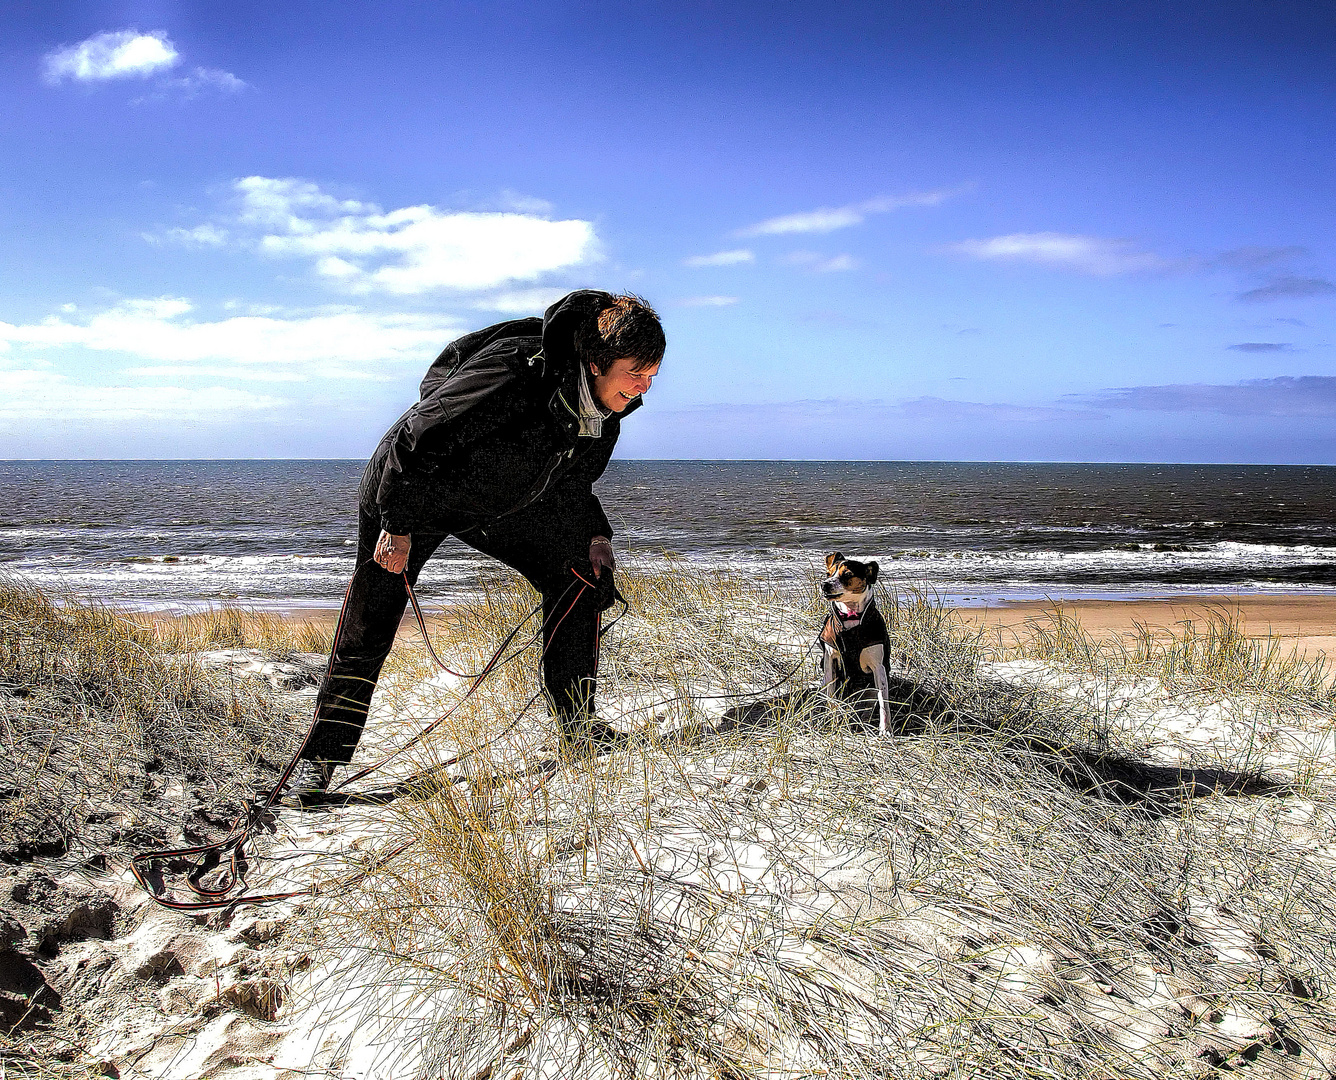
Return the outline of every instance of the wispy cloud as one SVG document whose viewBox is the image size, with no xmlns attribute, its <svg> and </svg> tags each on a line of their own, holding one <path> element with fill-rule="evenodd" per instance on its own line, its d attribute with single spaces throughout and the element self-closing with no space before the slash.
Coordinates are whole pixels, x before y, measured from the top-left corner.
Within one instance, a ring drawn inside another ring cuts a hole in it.
<svg viewBox="0 0 1336 1080">
<path fill-rule="evenodd" d="M 717 252 L 712 254 L 693 256 L 684 260 L 683 265 L 693 268 L 718 267 L 751 263 L 755 261 L 754 253 L 746 249 L 735 249 Z"/>
<path fill-rule="evenodd" d="M 1280 264 L 1290 263 L 1309 255 L 1308 249 L 1301 246 L 1287 245 L 1285 246 L 1247 246 L 1224 251 L 1206 260 L 1210 264 L 1226 268 L 1249 271 L 1265 270 Z"/>
<path fill-rule="evenodd" d="M 673 416 L 708 416 L 716 414 L 727 417 L 730 423 L 747 421 L 776 424 L 807 425 L 848 424 L 853 417 L 862 425 L 896 421 L 931 421 L 945 423 L 1046 423 L 1056 421 L 1088 420 L 1095 414 L 1089 409 L 1068 406 L 1034 405 L 964 401 L 929 396 L 900 401 L 837 398 L 796 400 L 766 403 L 711 403 L 662 413 Z"/>
<path fill-rule="evenodd" d="M 121 369 L 121 374 L 142 378 L 208 378 L 243 379 L 248 382 L 269 382 L 280 383 L 305 381 L 307 376 L 293 370 L 270 370 L 250 368 L 243 370 L 235 367 L 200 365 L 149 365 Z"/>
<path fill-rule="evenodd" d="M 44 368 L 0 370 L 0 419 L 32 422 L 41 420 L 78 421 L 149 421 L 160 424 L 166 418 L 199 422 L 233 420 L 237 414 L 275 409 L 286 403 L 279 399 L 231 387 L 186 388 L 175 386 L 86 386 Z"/>
<path fill-rule="evenodd" d="M 1086 403 L 1098 408 L 1174 412 L 1207 412 L 1236 415 L 1336 417 L 1336 376 L 1284 376 L 1275 378 L 1250 380 L 1232 384 L 1177 384 L 1116 388 L 1089 395 L 1073 396 L 1070 400 Z"/>
<path fill-rule="evenodd" d="M 783 261 L 790 265 L 799 266 L 815 272 L 824 273 L 847 271 L 856 269 L 859 264 L 850 254 L 841 254 L 829 256 L 809 251 L 796 251 L 784 256 Z"/>
<path fill-rule="evenodd" d="M 1293 345 L 1289 343 L 1263 342 L 1243 342 L 1228 346 L 1230 350 L 1252 353 L 1280 352 L 1293 351 Z"/>
<path fill-rule="evenodd" d="M 216 90 L 223 93 L 237 93 L 248 88 L 248 84 L 234 75 L 224 70 L 198 67 L 186 75 L 160 80 L 152 93 L 136 99 L 136 102 L 165 99 L 169 97 L 192 98 L 206 90 Z"/>
<path fill-rule="evenodd" d="M 1089 412 L 1068 407 L 963 401 L 928 396 L 901 402 L 898 407 L 898 414 L 907 419 L 928 419 L 946 422 L 1046 422 L 1090 417 Z"/>
<path fill-rule="evenodd" d="M 744 237 L 752 236 L 826 233 L 860 224 L 869 216 L 909 207 L 936 206 L 973 188 L 972 183 L 951 188 L 881 197 L 837 207 L 825 207 L 773 217 L 737 231 L 736 235 Z"/>
<path fill-rule="evenodd" d="M 948 245 L 947 250 L 985 261 L 1030 263 L 1072 270 L 1095 276 L 1111 276 L 1137 272 L 1160 271 L 1171 268 L 1174 263 L 1127 240 L 1051 232 L 1016 233 L 985 239 L 972 239 Z"/>
<path fill-rule="evenodd" d="M 196 319 L 192 302 L 179 298 L 132 299 L 81 318 L 76 310 L 32 324 L 16 325 L 0 322 L 0 349 L 41 350 L 69 349 L 118 354 L 153 366 L 168 365 L 174 378 L 188 369 L 214 377 L 227 376 L 250 380 L 258 370 L 277 382 L 295 379 L 383 379 L 396 371 L 399 362 L 419 363 L 464 329 L 456 320 L 441 317 L 370 313 L 353 310 L 331 311 L 281 317 L 273 315 L 239 315 L 217 320 Z M 128 369 L 145 376 L 149 369 L 142 366 Z"/>
<path fill-rule="evenodd" d="M 1336 294 L 1336 284 L 1323 278 L 1292 275 L 1282 275 L 1266 284 L 1242 292 L 1235 298 L 1240 301 L 1252 303 L 1273 301 L 1289 298 L 1305 298 Z"/>
<path fill-rule="evenodd" d="M 49 83 L 58 84 L 68 79 L 83 82 L 90 82 L 131 77 L 143 77 L 174 67 L 179 61 L 179 53 L 164 31 L 140 32 L 133 29 L 97 34 L 75 45 L 60 48 L 44 56 L 44 76 Z"/>
<path fill-rule="evenodd" d="M 69 81 L 90 83 L 129 78 L 154 79 L 152 97 L 163 97 L 171 94 L 194 95 L 204 88 L 230 93 L 246 88 L 246 83 L 231 73 L 220 69 L 197 67 L 187 74 L 167 77 L 181 63 L 181 54 L 164 31 L 141 32 L 134 29 L 100 33 L 74 45 L 61 47 L 43 57 L 43 75 L 46 82 L 54 86 Z"/>
<path fill-rule="evenodd" d="M 150 243 L 157 245 L 165 240 L 188 246 L 217 247 L 226 243 L 228 239 L 228 232 L 220 227 L 207 223 L 188 229 L 179 227 L 168 229 L 159 234 L 143 232 L 142 237 Z"/>
<path fill-rule="evenodd" d="M 1295 245 L 1241 247 L 1212 254 L 1187 253 L 1169 258 L 1131 240 L 1054 232 L 1011 233 L 986 239 L 971 239 L 944 246 L 941 250 L 988 262 L 1040 265 L 1098 277 L 1109 277 L 1132 274 L 1230 274 L 1240 282 L 1250 281 L 1256 284 L 1235 296 L 1238 301 L 1253 303 L 1336 294 L 1336 283 L 1317 276 L 1306 276 L 1292 265 L 1311 255 L 1307 248 Z"/>
<path fill-rule="evenodd" d="M 299 179 L 250 176 L 233 182 L 239 205 L 235 219 L 229 223 L 234 239 L 272 257 L 306 259 L 321 278 L 350 292 L 414 295 L 443 290 L 485 291 L 517 282 L 535 281 L 550 273 L 584 265 L 598 258 L 598 245 L 592 222 L 577 219 L 557 220 L 531 212 L 452 212 L 425 204 L 386 211 L 374 203 L 332 196 L 313 183 Z M 207 242 L 188 229 L 181 238 L 169 231 L 167 237 Z"/>
<path fill-rule="evenodd" d="M 471 305 L 474 309 L 514 315 L 536 315 L 542 313 L 546 308 L 566 294 L 570 290 L 563 288 L 536 288 L 502 292 L 476 300 Z"/>
<path fill-rule="evenodd" d="M 694 307 L 719 307 L 730 306 L 738 303 L 739 298 L 734 296 L 718 295 L 704 295 L 684 298 L 678 301 L 679 306 Z"/>
</svg>

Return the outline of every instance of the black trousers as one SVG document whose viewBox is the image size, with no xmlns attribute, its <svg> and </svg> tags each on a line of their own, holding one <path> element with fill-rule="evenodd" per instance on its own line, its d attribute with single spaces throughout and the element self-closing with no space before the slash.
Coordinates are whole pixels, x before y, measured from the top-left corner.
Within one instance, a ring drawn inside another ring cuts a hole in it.
<svg viewBox="0 0 1336 1080">
<path fill-rule="evenodd" d="M 496 523 L 460 529 L 452 533 L 474 548 L 497 559 L 519 572 L 541 593 L 545 632 L 543 673 L 550 706 L 558 722 L 564 726 L 592 712 L 598 615 L 610 590 L 587 590 L 570 606 L 581 588 L 569 568 L 573 563 L 589 581 L 587 537 L 575 536 L 552 514 L 522 512 Z M 360 738 L 381 668 L 389 653 L 407 605 L 403 576 L 386 572 L 372 557 L 380 532 L 379 518 L 364 507 L 359 509 L 357 566 L 343 609 L 329 669 L 315 699 L 317 722 L 301 756 L 338 763 L 350 762 Z M 451 532 L 414 532 L 405 573 L 414 584 L 425 562 Z"/>
</svg>

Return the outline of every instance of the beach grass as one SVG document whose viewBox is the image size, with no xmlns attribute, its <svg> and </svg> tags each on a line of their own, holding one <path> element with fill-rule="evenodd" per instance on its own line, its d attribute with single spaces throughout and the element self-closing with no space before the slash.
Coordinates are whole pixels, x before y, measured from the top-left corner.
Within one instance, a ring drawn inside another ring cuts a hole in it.
<svg viewBox="0 0 1336 1080">
<path fill-rule="evenodd" d="M 855 710 L 818 692 L 815 638 L 825 611 L 810 580 L 753 582 L 667 560 L 657 571 L 620 575 L 631 610 L 605 635 L 600 662 L 599 713 L 627 736 L 606 755 L 560 741 L 542 709 L 535 649 L 503 667 L 413 755 L 411 794 L 384 806 L 374 848 L 354 844 L 301 917 L 365 1028 L 382 1040 L 384 1075 L 408 1077 L 1082 1077 L 1329 1076 L 1336 1067 L 1336 761 L 1319 737 L 1281 771 L 1266 739 L 1278 731 L 1336 731 L 1323 671 L 1274 640 L 1248 638 L 1237 624 L 1198 624 L 1109 643 L 1059 611 L 1003 644 L 922 593 L 884 591 L 880 600 L 905 677 L 895 738 L 866 733 Z M 0 582 L 0 734 L 5 744 L 3 857 L 13 863 L 63 852 L 110 855 L 225 828 L 228 810 L 285 762 L 306 722 L 301 703 L 199 661 L 217 647 L 298 651 L 306 633 L 242 611 L 158 622 Z M 537 600 L 519 579 L 500 574 L 471 602 L 430 623 L 438 653 L 474 672 Z M 401 634 L 384 676 L 371 724 L 429 722 L 459 700 L 466 682 L 440 677 L 414 634 Z M 1193 743 L 1171 760 L 1147 757 L 1145 736 L 1170 701 L 1190 710 L 1244 701 L 1258 745 Z M 11 1076 L 84 1076 L 77 1054 L 42 1059 L 25 1038 L 0 1036 L 0 1060 Z"/>
<path fill-rule="evenodd" d="M 1147 677 L 1156 679 L 1167 691 L 1258 695 L 1279 703 L 1289 701 L 1326 707 L 1336 698 L 1331 667 L 1325 656 L 1305 657 L 1294 643 L 1273 635 L 1249 636 L 1239 611 L 1222 605 L 1198 619 L 1183 619 L 1169 629 L 1138 622 L 1130 635 L 1094 634 L 1085 629 L 1072 610 L 1056 605 L 1041 615 L 1027 620 L 1021 628 L 997 633 L 996 639 L 1003 654 L 1038 658 L 1101 678 Z"/>
<path fill-rule="evenodd" d="M 629 734 L 625 746 L 599 757 L 559 743 L 532 702 L 537 676 L 530 657 L 455 714 L 423 769 L 462 752 L 466 758 L 393 812 L 391 841 L 413 846 L 338 900 L 323 930 L 366 991 L 365 1008 L 420 1058 L 405 1075 L 488 1076 L 1193 1077 L 1246 1068 L 1260 1075 L 1325 1076 L 1336 1066 L 1336 888 L 1332 881 L 1336 792 L 1331 760 L 1315 754 L 1303 789 L 1201 752 L 1171 767 L 1140 759 L 1131 698 L 1118 724 L 1103 700 L 993 676 L 997 648 L 924 594 L 883 596 L 882 606 L 916 691 L 904 707 L 906 736 L 886 739 L 856 731 L 852 711 L 814 691 L 814 639 L 823 613 L 810 582 L 764 585 L 668 565 L 660 573 L 623 575 L 631 610 L 603 645 L 600 715 Z M 1218 624 L 1110 648 L 1059 617 L 1006 653 L 1116 680 L 1155 681 L 1158 693 L 1247 694 L 1266 723 L 1282 724 L 1291 708 L 1330 717 L 1330 696 L 1308 663 Z M 513 580 L 461 613 L 435 647 L 478 664 L 533 601 Z M 443 711 L 459 692 L 443 687 L 435 697 L 401 695 L 392 707 Z M 394 661 L 413 686 L 428 668 L 407 642 Z"/>
<path fill-rule="evenodd" d="M 215 628 L 242 628 L 236 637 L 253 645 L 263 640 L 283 640 L 268 622 L 238 613 L 230 619 L 154 622 L 68 596 L 53 596 L 19 581 L 0 579 L 0 787 L 7 793 L 0 822 L 0 857 L 10 861 L 29 855 L 61 853 L 74 846 L 90 856 L 183 835 L 180 807 L 189 788 L 203 818 L 194 824 L 205 830 L 208 816 L 238 811 L 252 797 L 255 786 L 276 775 L 295 746 L 300 714 L 292 701 L 256 680 L 240 680 L 200 662 L 199 650 L 216 646 Z M 155 792 L 168 798 L 161 806 L 143 796 Z"/>
</svg>

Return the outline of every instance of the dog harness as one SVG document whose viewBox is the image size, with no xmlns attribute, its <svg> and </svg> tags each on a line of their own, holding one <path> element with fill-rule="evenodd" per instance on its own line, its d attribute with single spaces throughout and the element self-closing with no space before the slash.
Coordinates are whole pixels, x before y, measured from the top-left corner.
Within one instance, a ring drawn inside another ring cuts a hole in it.
<svg viewBox="0 0 1336 1080">
<path fill-rule="evenodd" d="M 866 646 L 883 645 L 883 663 L 887 663 L 890 653 L 887 626 L 876 605 L 875 598 L 870 597 L 862 611 L 847 611 L 845 605 L 832 601 L 832 613 L 828 620 L 834 626 L 835 634 L 834 648 L 839 655 L 842 668 L 842 681 L 845 685 L 858 687 L 872 684 L 871 676 L 861 670 L 861 655 Z"/>
</svg>

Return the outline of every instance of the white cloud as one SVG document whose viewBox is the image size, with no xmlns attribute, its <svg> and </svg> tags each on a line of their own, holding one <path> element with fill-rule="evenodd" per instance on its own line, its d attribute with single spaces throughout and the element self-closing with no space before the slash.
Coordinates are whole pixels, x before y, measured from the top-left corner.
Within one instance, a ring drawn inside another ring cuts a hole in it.
<svg viewBox="0 0 1336 1080">
<path fill-rule="evenodd" d="M 719 295 L 704 295 L 685 298 L 679 301 L 680 306 L 695 307 L 719 307 L 730 306 L 738 303 L 739 297 Z"/>
<path fill-rule="evenodd" d="M 300 382 L 306 380 L 306 375 L 290 370 L 265 370 L 252 367 L 244 369 L 215 366 L 159 365 L 134 367 L 122 369 L 122 374 L 142 378 L 218 378 L 243 379 L 248 382 Z"/>
<path fill-rule="evenodd" d="M 848 271 L 857 268 L 858 262 L 848 254 L 841 254 L 834 256 L 824 256 L 818 253 L 809 251 L 795 251 L 784 257 L 783 261 L 791 265 L 800 266 L 821 273 Z"/>
<path fill-rule="evenodd" d="M 755 257 L 752 251 L 745 249 L 721 251 L 712 254 L 693 256 L 684 260 L 683 265 L 694 268 L 713 267 L 736 265 L 754 262 Z"/>
<path fill-rule="evenodd" d="M 189 76 L 174 81 L 183 88 L 192 90 L 202 87 L 210 87 L 228 93 L 235 93 L 247 88 L 247 83 L 231 73 L 224 70 L 197 67 Z"/>
<path fill-rule="evenodd" d="M 0 370 L 0 420 L 111 421 L 162 420 L 203 422 L 231 420 L 237 413 L 269 410 L 285 404 L 282 400 L 238 389 L 218 386 L 195 389 L 172 386 L 90 386 L 77 384 L 67 377 L 41 369 Z"/>
<path fill-rule="evenodd" d="M 1016 233 L 983 240 L 967 240 L 948 246 L 948 250 L 986 261 L 1025 262 L 1068 269 L 1096 276 L 1111 276 L 1128 273 L 1165 270 L 1173 264 L 1157 255 L 1141 249 L 1129 241 L 1080 235 L 1043 232 L 1039 233 Z"/>
<path fill-rule="evenodd" d="M 592 223 L 581 220 L 554 220 L 529 212 L 450 212 L 425 204 L 385 212 L 375 204 L 333 197 L 307 181 L 250 176 L 234 182 L 241 201 L 239 222 L 263 233 L 255 243 L 260 251 L 271 256 L 309 259 L 317 273 L 351 291 L 413 295 L 439 290 L 479 291 L 542 278 L 546 274 L 588 263 L 597 257 L 597 241 Z"/>
<path fill-rule="evenodd" d="M 506 188 L 499 194 L 496 204 L 506 210 L 541 215 L 550 215 L 555 212 L 555 207 L 550 201 L 522 194 Z"/>
<path fill-rule="evenodd" d="M 52 317 L 35 324 L 15 325 L 0 322 L 0 347 L 49 350 L 59 348 L 119 353 L 156 365 L 210 365 L 196 372 L 244 379 L 259 378 L 381 379 L 400 361 L 423 365 L 445 343 L 465 329 L 453 319 L 436 316 L 370 313 L 353 310 L 326 311 L 284 318 L 271 315 L 241 315 L 214 321 L 192 319 L 193 304 L 181 298 L 130 300 L 82 319 Z"/>
<path fill-rule="evenodd" d="M 149 233 L 142 234 L 145 240 L 155 245 L 160 243 L 165 239 L 189 246 L 214 247 L 221 246 L 227 242 L 228 236 L 227 231 L 211 224 L 206 223 L 189 229 L 179 227 L 168 229 L 161 235 Z"/>
<path fill-rule="evenodd" d="M 132 30 L 97 34 L 75 45 L 61 48 L 47 54 L 44 60 L 45 77 L 49 83 L 57 84 L 67 79 L 87 82 L 129 77 L 143 77 L 171 68 L 179 62 L 179 54 L 163 30 L 144 33 Z"/>
<path fill-rule="evenodd" d="M 94 82 L 133 77 L 152 78 L 151 92 L 133 101 L 142 102 L 180 95 L 189 99 L 205 88 L 235 94 L 248 85 L 232 73 L 220 69 L 197 67 L 187 74 L 174 77 L 166 77 L 181 61 L 180 53 L 164 31 L 140 32 L 135 29 L 97 34 L 80 43 L 55 50 L 44 57 L 44 78 L 49 84 L 58 85 L 67 80 Z"/>
<path fill-rule="evenodd" d="M 248 88 L 249 84 L 227 71 L 197 67 L 191 73 L 178 77 L 157 79 L 151 91 L 132 100 L 132 105 L 171 99 L 190 100 L 206 90 L 214 90 L 225 94 L 238 93 Z"/>
<path fill-rule="evenodd" d="M 827 233 L 862 223 L 870 215 L 885 213 L 906 207 L 935 206 L 972 188 L 972 183 L 947 189 L 876 198 L 840 207 L 826 207 L 771 218 L 737 231 L 737 236 L 781 235 L 807 233 Z"/>
<path fill-rule="evenodd" d="M 471 305 L 476 309 L 516 315 L 536 315 L 542 313 L 546 308 L 566 294 L 570 290 L 558 288 L 538 288 L 534 289 L 508 291 L 478 300 Z"/>
</svg>

